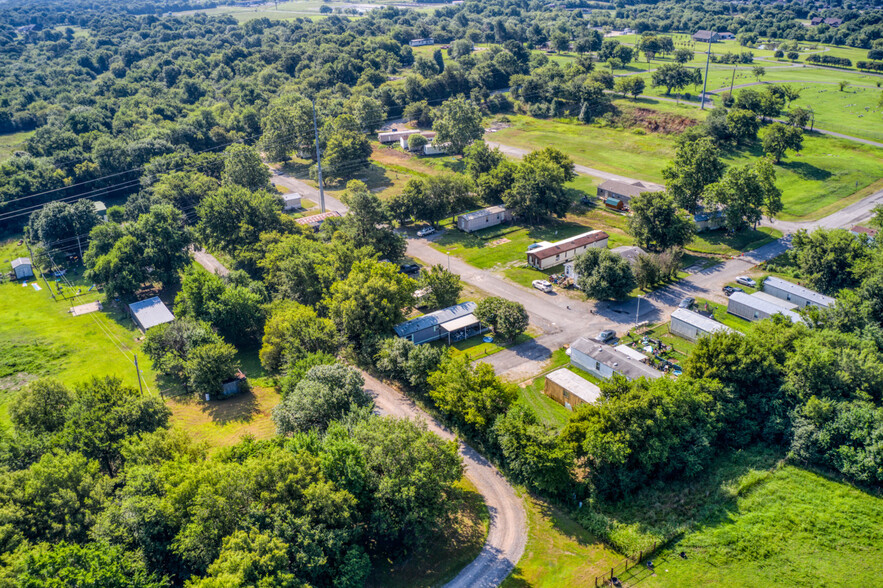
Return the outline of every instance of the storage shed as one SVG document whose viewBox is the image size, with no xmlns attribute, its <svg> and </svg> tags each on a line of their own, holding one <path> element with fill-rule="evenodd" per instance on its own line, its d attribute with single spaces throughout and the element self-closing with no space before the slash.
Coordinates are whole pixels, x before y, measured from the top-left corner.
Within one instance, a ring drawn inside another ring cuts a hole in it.
<svg viewBox="0 0 883 588">
<path fill-rule="evenodd" d="M 837 301 L 833 298 L 822 294 L 802 286 L 774 276 L 769 276 L 764 280 L 762 288 L 764 292 L 778 298 L 795 304 L 801 308 L 812 306 L 818 306 L 826 308 L 831 306 Z"/>
<path fill-rule="evenodd" d="M 30 258 L 23 257 L 12 260 L 11 265 L 16 279 L 22 279 L 34 277 L 31 260 Z"/>
<path fill-rule="evenodd" d="M 502 206 L 494 206 L 461 215 L 457 217 L 457 225 L 459 229 L 465 232 L 472 232 L 478 230 L 495 226 L 512 220 L 512 213 Z"/>
<path fill-rule="evenodd" d="M 96 213 L 102 220 L 106 220 L 107 216 L 107 208 L 104 202 L 100 201 L 93 201 L 93 207 Z"/>
<path fill-rule="evenodd" d="M 611 378 L 614 373 L 622 375 L 630 381 L 643 377 L 653 379 L 661 377 L 662 373 L 652 367 L 625 354 L 608 345 L 599 343 L 583 337 L 573 343 L 570 348 L 570 356 L 572 364 L 592 374 L 605 379 Z"/>
<path fill-rule="evenodd" d="M 393 328 L 398 337 L 405 338 L 417 344 L 433 341 L 443 338 L 447 339 L 455 325 L 461 328 L 471 326 L 474 319 L 473 313 L 476 307 L 476 302 L 469 301 L 430 313 L 400 324 Z M 456 324 L 448 325 L 448 329 L 441 328 L 448 323 L 467 316 L 471 316 L 469 324 L 463 325 Z"/>
<path fill-rule="evenodd" d="M 226 397 L 234 395 L 244 391 L 247 387 L 247 379 L 241 370 L 237 370 L 236 375 L 232 378 L 221 383 L 221 396 Z"/>
<path fill-rule="evenodd" d="M 711 318 L 696 312 L 687 309 L 679 308 L 671 314 L 670 332 L 690 341 L 696 341 L 702 336 L 718 332 L 730 333 L 735 331 L 729 327 Z"/>
<path fill-rule="evenodd" d="M 692 39 L 696 42 L 706 43 L 711 42 L 719 42 L 720 40 L 718 33 L 713 31 L 704 30 L 700 30 L 692 35 Z"/>
<path fill-rule="evenodd" d="M 777 314 L 781 314 L 787 317 L 793 322 L 802 322 L 801 317 L 797 313 L 782 306 L 771 302 L 765 298 L 747 294 L 743 292 L 735 292 L 728 298 L 728 313 L 735 315 L 750 321 L 756 321 L 765 319 Z"/>
<path fill-rule="evenodd" d="M 283 203 L 283 210 L 287 211 L 294 210 L 302 208 L 302 195 L 298 193 L 294 192 L 290 192 L 282 195 Z"/>
<path fill-rule="evenodd" d="M 564 263 L 573 260 L 576 256 L 590 248 L 606 248 L 609 236 L 603 231 L 595 230 L 553 243 L 544 242 L 527 252 L 527 263 L 537 269 L 544 270 Z"/>
<path fill-rule="evenodd" d="M 129 305 L 129 310 L 134 321 L 139 328 L 144 331 L 156 326 L 173 321 L 174 317 L 172 313 L 158 297 L 153 297 Z"/>
<path fill-rule="evenodd" d="M 568 369 L 561 368 L 546 375 L 544 389 L 545 394 L 569 410 L 581 404 L 592 404 L 600 397 L 601 391 L 599 387 Z"/>
</svg>

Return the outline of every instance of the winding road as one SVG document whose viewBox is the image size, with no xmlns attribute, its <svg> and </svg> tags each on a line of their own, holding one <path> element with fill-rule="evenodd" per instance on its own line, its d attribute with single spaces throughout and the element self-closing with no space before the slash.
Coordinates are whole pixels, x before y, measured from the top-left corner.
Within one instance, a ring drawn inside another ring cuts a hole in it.
<svg viewBox="0 0 883 588">
<path fill-rule="evenodd" d="M 510 573 L 524 552 L 527 539 L 526 515 L 522 500 L 496 468 L 476 451 L 460 441 L 459 450 L 465 465 L 465 475 L 476 487 L 483 497 L 490 516 L 488 535 L 480 555 L 462 570 L 453 580 L 446 584 L 446 588 L 490 588 L 498 586 Z M 429 430 L 446 440 L 455 440 L 454 435 L 404 395 L 363 371 L 366 390 L 373 396 L 377 413 L 382 415 L 425 422 Z"/>
</svg>

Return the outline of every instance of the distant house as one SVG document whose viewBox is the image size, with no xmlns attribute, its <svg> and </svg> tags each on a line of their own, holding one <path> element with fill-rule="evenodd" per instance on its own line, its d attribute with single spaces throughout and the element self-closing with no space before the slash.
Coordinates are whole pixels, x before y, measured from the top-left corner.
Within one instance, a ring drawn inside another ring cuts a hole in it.
<svg viewBox="0 0 883 588">
<path fill-rule="evenodd" d="M 840 18 L 825 18 L 823 22 L 825 22 L 823 23 L 832 27 L 838 27 L 843 24 L 843 20 Z"/>
<path fill-rule="evenodd" d="M 810 22 L 811 26 L 817 26 L 823 23 L 823 18 L 821 17 L 813 17 Z"/>
<path fill-rule="evenodd" d="M 423 46 L 430 45 L 434 44 L 434 39 L 430 37 L 426 38 L 413 39 L 408 42 L 411 47 L 418 47 Z"/>
<path fill-rule="evenodd" d="M 512 220 L 512 213 L 502 206 L 494 206 L 457 216 L 457 225 L 459 229 L 465 232 L 472 232 L 478 230 L 495 226 Z"/>
<path fill-rule="evenodd" d="M 735 292 L 728 298 L 728 307 L 727 309 L 729 313 L 749 321 L 757 321 L 767 319 L 774 315 L 779 314 L 787 317 L 793 322 L 803 322 L 802 318 L 792 310 L 782 305 L 772 302 L 766 297 L 759 297 L 755 295 L 749 295 L 743 292 Z"/>
<path fill-rule="evenodd" d="M 382 132 L 378 132 L 378 141 L 381 143 L 392 143 L 398 141 L 402 138 L 406 138 L 413 134 L 419 134 L 420 130 L 407 129 L 402 130 L 398 130 Z"/>
<path fill-rule="evenodd" d="M 473 314 L 477 303 L 470 301 L 436 311 L 416 318 L 400 324 L 393 328 L 398 337 L 407 339 L 416 344 L 424 343 L 442 339 L 447 340 L 449 343 L 476 335 L 487 330 Z"/>
<path fill-rule="evenodd" d="M 546 375 L 544 389 L 545 394 L 569 410 L 582 404 L 592 404 L 601 396 L 601 389 L 596 385 L 566 368 L 561 368 Z"/>
<path fill-rule="evenodd" d="M 597 193 L 600 198 L 604 200 L 605 206 L 612 209 L 621 210 L 628 205 L 631 198 L 645 192 L 656 192 L 663 191 L 664 187 L 654 184 L 639 182 L 628 183 L 615 180 L 607 180 L 598 186 Z"/>
<path fill-rule="evenodd" d="M 707 43 L 712 42 L 720 42 L 720 37 L 718 33 L 713 31 L 704 30 L 700 30 L 693 34 L 692 39 L 696 42 Z"/>
<path fill-rule="evenodd" d="M 432 143 L 430 143 L 423 146 L 423 154 L 427 156 L 442 155 L 447 154 L 446 148 L 450 145 L 448 144 L 437 145 Z"/>
<path fill-rule="evenodd" d="M 575 366 L 601 378 L 608 379 L 615 374 L 620 374 L 630 381 L 636 380 L 642 377 L 653 379 L 661 377 L 662 373 L 650 366 L 608 345 L 599 343 L 583 337 L 573 343 L 570 348 L 570 355 L 571 361 Z"/>
<path fill-rule="evenodd" d="M 33 24 L 28 24 L 30 25 L 24 25 L 16 28 L 15 30 L 19 33 L 24 34 L 32 32 L 35 30 L 37 25 Z"/>
<path fill-rule="evenodd" d="M 302 195 L 298 193 L 294 192 L 290 192 L 282 195 L 283 203 L 283 210 L 285 211 L 298 209 L 302 208 Z"/>
<path fill-rule="evenodd" d="M 639 256 L 646 253 L 644 250 L 636 246 L 621 246 L 610 250 L 610 251 L 622 257 L 632 266 L 636 263 Z M 579 278 L 578 274 L 574 268 L 574 262 L 568 262 L 564 264 L 564 273 L 565 277 L 569 278 L 576 284 Z"/>
<path fill-rule="evenodd" d="M 153 327 L 173 321 L 174 317 L 172 313 L 158 297 L 153 297 L 129 305 L 129 310 L 132 317 L 139 329 L 146 331 Z"/>
<path fill-rule="evenodd" d="M 419 134 L 431 141 L 436 135 L 436 133 L 431 131 L 418 131 L 418 133 L 413 133 L 410 135 L 401 137 L 399 140 L 400 146 L 403 150 L 410 151 L 409 142 L 410 136 L 414 134 Z"/>
<path fill-rule="evenodd" d="M 725 226 L 725 216 L 724 211 L 720 209 L 710 210 L 705 210 L 700 208 L 693 217 L 697 232 L 701 232 L 720 229 Z"/>
<path fill-rule="evenodd" d="M 237 370 L 236 375 L 232 378 L 221 383 L 221 396 L 226 397 L 237 394 L 247 389 L 247 379 L 241 370 Z"/>
<path fill-rule="evenodd" d="M 327 211 L 327 212 L 295 219 L 295 222 L 300 225 L 308 226 L 316 230 L 319 229 L 324 221 L 330 218 L 341 217 L 340 213 L 336 211 Z"/>
<path fill-rule="evenodd" d="M 93 207 L 96 213 L 102 220 L 106 220 L 107 216 L 107 208 L 105 204 L 101 201 L 93 201 Z"/>
<path fill-rule="evenodd" d="M 774 276 L 769 276 L 764 280 L 762 288 L 763 292 L 785 301 L 795 304 L 800 308 L 804 308 L 810 306 L 819 306 L 825 308 L 832 306 L 836 301 L 835 299 L 794 283 L 788 281 Z"/>
<path fill-rule="evenodd" d="M 731 32 L 727 31 L 723 31 L 725 32 L 719 32 L 718 35 L 718 39 L 722 41 L 725 40 L 734 40 L 735 38 L 735 34 Z"/>
<path fill-rule="evenodd" d="M 869 227 L 861 225 L 855 225 L 850 229 L 850 233 L 857 236 L 862 235 L 867 235 L 868 238 L 873 241 L 876 237 L 879 232 L 877 228 Z"/>
<path fill-rule="evenodd" d="M 578 255 L 590 248 L 606 248 L 609 237 L 607 233 L 599 230 L 591 231 L 553 243 L 545 242 L 537 243 L 527 253 L 527 263 L 537 269 L 544 270 L 572 260 Z"/>
<path fill-rule="evenodd" d="M 31 259 L 29 258 L 23 257 L 12 260 L 11 265 L 16 278 L 17 279 L 22 279 L 34 277 Z"/>
<path fill-rule="evenodd" d="M 730 333 L 735 331 L 729 327 L 711 318 L 696 312 L 682 308 L 678 308 L 671 314 L 670 329 L 671 333 L 681 337 L 690 341 L 696 341 L 702 336 L 719 332 L 723 332 Z"/>
</svg>

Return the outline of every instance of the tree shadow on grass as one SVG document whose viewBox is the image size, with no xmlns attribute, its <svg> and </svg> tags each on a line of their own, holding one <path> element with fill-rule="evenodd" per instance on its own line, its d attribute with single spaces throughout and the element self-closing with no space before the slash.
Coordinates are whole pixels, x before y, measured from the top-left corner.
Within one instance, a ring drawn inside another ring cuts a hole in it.
<svg viewBox="0 0 883 588">
<path fill-rule="evenodd" d="M 819 168 L 806 162 L 796 161 L 792 161 L 783 162 L 779 164 L 782 168 L 787 169 L 804 179 L 816 181 L 823 181 L 829 179 L 833 175 L 830 171 Z"/>
</svg>

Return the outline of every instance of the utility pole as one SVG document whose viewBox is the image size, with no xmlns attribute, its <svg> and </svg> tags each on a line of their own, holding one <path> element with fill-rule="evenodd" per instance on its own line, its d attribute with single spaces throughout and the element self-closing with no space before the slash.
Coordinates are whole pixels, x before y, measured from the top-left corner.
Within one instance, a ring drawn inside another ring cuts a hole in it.
<svg viewBox="0 0 883 588">
<path fill-rule="evenodd" d="M 136 366 L 136 372 L 138 379 L 139 387 L 141 394 L 142 396 L 143 394 L 143 387 L 142 383 L 141 374 L 138 364 L 137 355 L 133 353 L 135 368 Z"/>
<path fill-rule="evenodd" d="M 711 49 L 712 38 L 710 34 L 708 45 L 706 66 L 705 75 L 703 83 L 703 90 L 702 92 L 700 109 L 704 111 L 704 106 L 706 98 L 706 93 L 710 61 Z"/>
<path fill-rule="evenodd" d="M 80 237 L 81 236 L 77 235 L 77 239 L 79 252 L 80 256 L 80 261 L 82 264 L 83 256 L 82 248 L 81 244 Z"/>
<path fill-rule="evenodd" d="M 53 301 L 57 301 L 55 294 L 52 289 L 47 280 L 44 273 L 40 270 L 40 274 L 43 279 L 47 289 L 52 297 Z M 29 253 L 29 256 L 31 260 L 31 266 L 33 270 L 34 264 L 34 257 L 31 248 L 30 243 L 28 238 L 26 237 L 24 241 Z"/>
<path fill-rule="evenodd" d="M 322 213 L 326 212 L 321 163 L 321 153 L 319 143 L 319 139 L 315 103 L 315 99 L 312 99 L 314 125 L 315 139 L 315 146 L 317 158 L 318 181 L 320 200 L 320 209 Z"/>
<path fill-rule="evenodd" d="M 732 98 L 732 94 L 734 87 L 734 79 L 736 71 L 736 66 L 734 66 L 734 67 L 731 79 L 731 84 L 730 95 Z"/>
<path fill-rule="evenodd" d="M 636 314 L 635 327 L 637 331 L 639 315 L 640 307 L 640 302 L 642 297 L 639 295 L 637 298 L 637 305 Z"/>
</svg>

